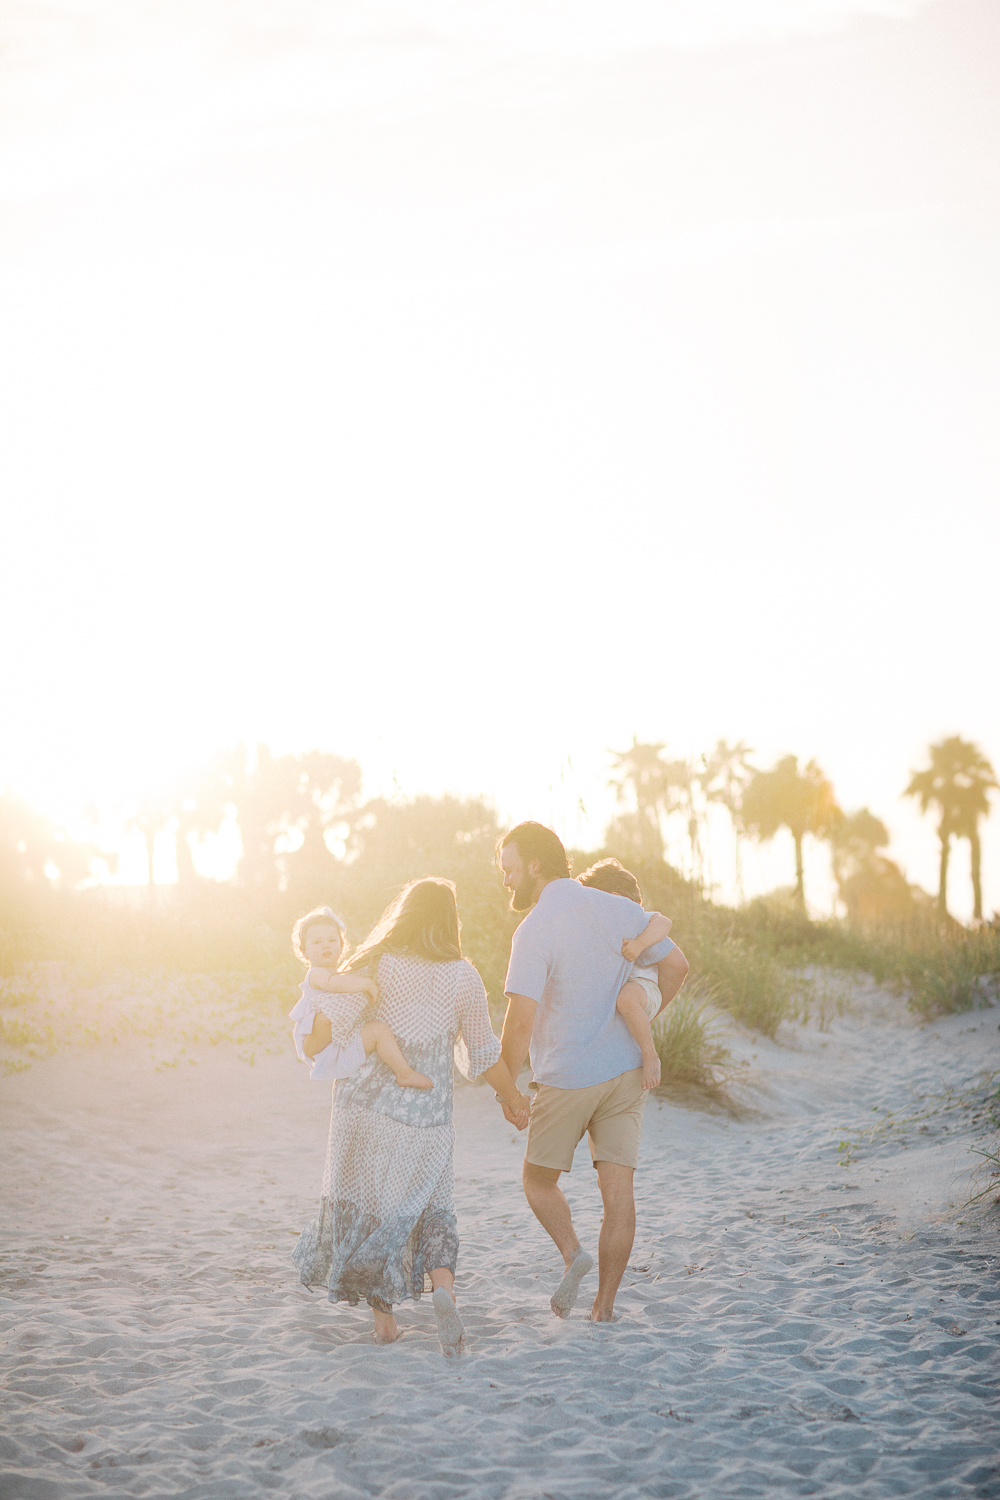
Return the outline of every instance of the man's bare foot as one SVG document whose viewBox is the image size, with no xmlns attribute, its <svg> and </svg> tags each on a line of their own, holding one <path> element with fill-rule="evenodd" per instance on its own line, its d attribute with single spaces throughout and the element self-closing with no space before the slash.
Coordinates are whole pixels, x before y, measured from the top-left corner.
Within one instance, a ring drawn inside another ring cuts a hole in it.
<svg viewBox="0 0 1000 1500">
<path fill-rule="evenodd" d="M 650 1057 L 644 1057 L 642 1071 L 642 1090 L 647 1090 L 658 1087 L 661 1080 L 661 1065 L 659 1057 L 655 1053 Z"/>
<path fill-rule="evenodd" d="M 400 1336 L 401 1331 L 398 1326 L 392 1313 L 383 1313 L 377 1309 L 373 1309 L 375 1324 L 375 1333 L 374 1337 L 376 1345 L 387 1345 L 396 1341 Z"/>
<path fill-rule="evenodd" d="M 558 1287 L 550 1300 L 551 1309 L 559 1317 L 566 1318 L 574 1306 L 582 1279 L 593 1268 L 593 1259 L 580 1248 L 576 1252 L 568 1264 L 564 1275 Z"/>
<path fill-rule="evenodd" d="M 446 1358 L 458 1358 L 466 1352 L 466 1343 L 464 1327 L 457 1311 L 453 1293 L 444 1287 L 436 1287 L 432 1297 L 442 1354 Z"/>
<path fill-rule="evenodd" d="M 396 1081 L 399 1087 L 427 1090 L 434 1087 L 434 1081 L 413 1069 L 409 1069 L 404 1073 L 396 1074 Z"/>
<path fill-rule="evenodd" d="M 614 1312 L 613 1307 L 609 1309 L 599 1309 L 596 1301 L 589 1316 L 591 1321 L 597 1323 L 610 1324 L 621 1320 L 622 1315 Z"/>
</svg>

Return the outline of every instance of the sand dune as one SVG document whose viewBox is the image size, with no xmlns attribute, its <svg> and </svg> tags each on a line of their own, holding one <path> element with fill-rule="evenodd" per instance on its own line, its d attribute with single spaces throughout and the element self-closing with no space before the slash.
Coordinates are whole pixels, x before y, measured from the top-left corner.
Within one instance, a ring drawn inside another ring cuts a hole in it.
<svg viewBox="0 0 1000 1500">
<path fill-rule="evenodd" d="M 997 1384 L 1000 1337 L 997 1212 L 960 1212 L 975 1129 L 967 1103 L 901 1128 L 886 1119 L 925 1112 L 917 1097 L 964 1085 L 1000 1063 L 996 1009 L 918 1027 L 885 1001 L 866 1019 L 840 1017 L 825 1031 L 789 1029 L 781 1045 L 736 1039 L 750 1066 L 742 1094 L 759 1112 L 742 1119 L 651 1102 L 638 1183 L 640 1230 L 614 1327 L 586 1322 L 586 1296 L 565 1324 L 547 1311 L 558 1264 L 518 1189 L 523 1140 L 501 1121 L 488 1089 L 462 1087 L 456 1101 L 461 1249 L 458 1290 L 471 1353 L 456 1367 L 440 1358 L 429 1297 L 403 1308 L 400 1343 L 376 1349 L 367 1311 L 333 1306 L 297 1285 L 288 1253 L 318 1194 L 328 1111 L 328 1089 L 304 1084 L 290 1049 L 249 1066 L 231 1050 L 196 1048 L 196 1063 L 156 1073 L 140 1043 L 66 1052 L 4 1082 L 3 1251 L 4 1422 L 0 1442 L 0 1500 L 75 1500 L 75 1496 L 304 1497 L 421 1500 L 825 1495 L 1000 1496 Z M 599 1199 L 584 1145 L 568 1186 L 586 1247 L 596 1248 Z"/>
</svg>

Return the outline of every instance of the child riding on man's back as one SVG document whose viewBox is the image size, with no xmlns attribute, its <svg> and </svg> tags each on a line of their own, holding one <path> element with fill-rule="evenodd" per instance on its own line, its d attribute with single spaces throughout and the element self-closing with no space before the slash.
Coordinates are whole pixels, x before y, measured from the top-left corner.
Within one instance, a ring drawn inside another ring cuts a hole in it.
<svg viewBox="0 0 1000 1500">
<path fill-rule="evenodd" d="M 644 1090 L 657 1087 L 660 1081 L 661 1067 L 650 1025 L 663 1006 L 656 968 L 636 966 L 617 997 L 615 1006 L 641 1050 L 643 1071 L 642 1086 Z M 601 860 L 577 877 L 579 884 L 627 897 L 642 906 L 642 895 L 637 879 L 614 858 Z M 658 913 L 649 913 L 650 921 L 637 938 L 622 942 L 622 956 L 635 965 L 643 951 L 669 936 L 672 921 Z"/>
<path fill-rule="evenodd" d="M 301 986 L 302 996 L 290 1013 L 296 1050 L 303 1061 L 312 1060 L 310 1077 L 321 1081 L 355 1076 L 373 1050 L 394 1075 L 399 1086 L 420 1089 L 433 1089 L 433 1081 L 412 1068 L 405 1059 L 390 1028 L 382 1021 L 370 1021 L 354 1029 L 343 1044 L 334 1045 L 331 1020 L 321 1007 L 319 996 L 367 995 L 373 1003 L 379 998 L 377 981 L 359 974 L 338 972 L 343 955 L 345 925 L 329 907 L 314 909 L 296 922 L 292 935 L 293 949 L 308 971 Z M 350 1016 L 336 1018 L 350 1026 Z"/>
</svg>

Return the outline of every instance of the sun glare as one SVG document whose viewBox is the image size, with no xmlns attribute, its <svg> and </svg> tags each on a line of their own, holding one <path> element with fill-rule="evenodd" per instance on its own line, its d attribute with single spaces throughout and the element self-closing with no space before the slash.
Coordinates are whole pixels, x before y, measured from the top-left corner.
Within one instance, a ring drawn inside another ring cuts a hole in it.
<svg viewBox="0 0 1000 1500">
<path fill-rule="evenodd" d="M 606 752 L 638 735 L 685 757 L 742 736 L 767 764 L 786 751 L 821 758 L 846 806 L 876 806 L 912 879 L 934 884 L 934 830 L 900 799 L 908 773 L 930 741 L 958 731 L 998 753 L 997 709 L 982 693 L 998 462 L 988 391 L 995 389 L 998 312 L 985 152 L 967 88 L 950 73 L 931 107 L 924 84 L 942 48 L 966 45 L 939 5 L 643 5 L 564 7 L 430 7 L 423 33 L 355 6 L 282 20 L 277 7 L 205 6 L 198 15 L 94 1 L 86 35 L 58 4 L 44 27 L 25 4 L 3 67 L 12 86 L 0 181 L 8 213 L 2 286 L 9 558 L 4 615 L 19 644 L 2 666 L 8 725 L 1 775 L 15 792 L 70 826 L 95 802 L 109 816 L 193 764 L 241 741 L 287 752 L 321 746 L 360 761 L 369 794 L 485 793 L 507 818 L 530 809 L 593 845 L 613 812 Z M 767 886 L 786 859 L 756 851 L 747 880 Z M 222 835 L 198 860 L 221 877 L 234 857 Z M 1000 848 L 988 824 L 986 878 L 994 903 Z M 130 833 L 116 879 L 143 878 Z"/>
</svg>

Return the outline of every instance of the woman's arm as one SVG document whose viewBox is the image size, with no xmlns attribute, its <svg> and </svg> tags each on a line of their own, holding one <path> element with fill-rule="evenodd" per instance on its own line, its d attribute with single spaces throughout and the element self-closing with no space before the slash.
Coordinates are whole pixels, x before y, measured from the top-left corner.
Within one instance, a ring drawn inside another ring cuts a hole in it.
<svg viewBox="0 0 1000 1500">
<path fill-rule="evenodd" d="M 335 994 L 319 991 L 313 995 L 311 1029 L 309 1035 L 303 1035 L 301 1029 L 297 1029 L 298 1041 L 302 1053 L 311 1058 L 331 1043 L 344 1046 L 360 1026 L 370 1005 L 368 993 L 352 990 Z"/>
<path fill-rule="evenodd" d="M 366 993 L 374 1000 L 378 998 L 378 986 L 374 980 L 358 974 L 337 972 L 321 968 L 310 968 L 306 976 L 306 983 L 312 988 L 331 993 Z"/>
<path fill-rule="evenodd" d="M 515 994 L 509 994 L 501 1041 L 502 1051 L 501 1062 L 496 1065 L 503 1066 L 508 1077 L 513 1081 L 518 1077 L 528 1055 L 538 1003 L 528 997 Z M 502 1100 L 505 1116 L 521 1130 L 525 1127 L 520 1122 L 521 1114 L 512 1110 L 508 1112 L 508 1105 Z M 530 1099 L 527 1105 L 530 1111 Z"/>
<path fill-rule="evenodd" d="M 508 1119 L 521 1130 L 528 1124 L 530 1101 L 520 1093 L 510 1070 L 500 1054 L 500 1044 L 493 1031 L 489 1013 L 486 990 L 481 977 L 470 962 L 464 960 L 459 975 L 456 996 L 456 1016 L 459 1034 L 456 1040 L 455 1060 L 460 1071 L 468 1078 L 484 1077 L 493 1087 Z"/>
<path fill-rule="evenodd" d="M 637 938 L 623 940 L 621 954 L 630 962 L 635 963 L 644 950 L 664 940 L 669 934 L 672 927 L 672 920 L 658 913 L 652 913 L 645 929 Z"/>
</svg>

